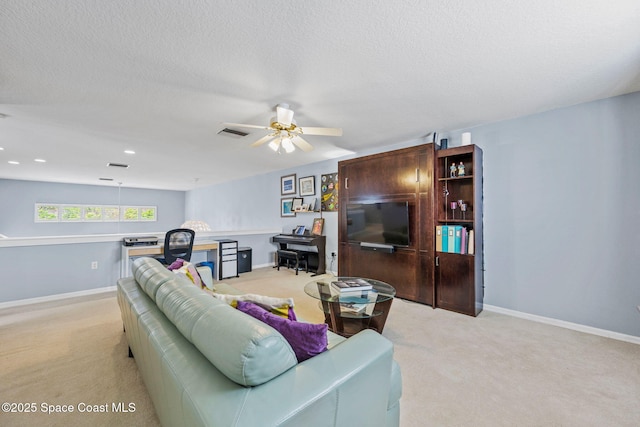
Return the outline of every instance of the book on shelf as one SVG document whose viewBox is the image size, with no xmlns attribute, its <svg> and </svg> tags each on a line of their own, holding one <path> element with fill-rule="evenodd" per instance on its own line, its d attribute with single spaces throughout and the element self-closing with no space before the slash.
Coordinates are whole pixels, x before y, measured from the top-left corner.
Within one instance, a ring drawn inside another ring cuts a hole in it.
<svg viewBox="0 0 640 427">
<path fill-rule="evenodd" d="M 454 229 L 454 253 L 462 254 L 461 249 L 462 229 L 463 227 L 459 226 L 455 226 Z"/>
<path fill-rule="evenodd" d="M 450 228 L 446 225 L 442 225 L 442 243 L 442 247 L 441 251 L 444 252 L 448 252 L 448 228 Z"/>
<path fill-rule="evenodd" d="M 460 227 L 459 226 L 455 226 L 449 225 L 448 227 L 447 238 L 448 242 L 447 247 L 447 252 L 452 253 L 456 253 L 455 248 L 455 239 L 456 227 Z"/>
<path fill-rule="evenodd" d="M 465 254 L 474 255 L 474 234 L 473 230 L 469 230 L 465 227 L 458 225 L 444 225 L 440 226 L 436 226 L 436 251 L 441 252 L 445 252 L 459 254 Z"/>
<path fill-rule="evenodd" d="M 466 227 L 462 227 L 461 232 L 461 242 L 460 249 L 461 249 L 460 253 L 462 254 L 466 254 L 467 252 L 467 236 L 468 232 Z"/>
<path fill-rule="evenodd" d="M 336 290 L 341 293 L 346 292 L 358 292 L 363 291 L 370 290 L 374 287 L 364 279 L 351 279 L 349 280 L 332 281 L 331 286 Z"/>
</svg>

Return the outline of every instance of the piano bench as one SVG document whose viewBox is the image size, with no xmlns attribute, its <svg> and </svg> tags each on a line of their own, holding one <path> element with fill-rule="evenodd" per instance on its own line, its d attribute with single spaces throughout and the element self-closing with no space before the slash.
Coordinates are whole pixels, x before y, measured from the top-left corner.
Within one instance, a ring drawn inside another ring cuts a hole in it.
<svg viewBox="0 0 640 427">
<path fill-rule="evenodd" d="M 282 250 L 277 250 L 277 266 L 278 272 L 281 265 L 285 265 L 282 263 L 285 262 L 288 269 L 290 266 L 290 262 L 294 262 L 295 271 L 297 276 L 301 263 L 304 263 L 305 272 L 308 272 L 308 266 L 306 253 L 302 251 L 288 250 L 284 250 L 280 249 Z"/>
</svg>

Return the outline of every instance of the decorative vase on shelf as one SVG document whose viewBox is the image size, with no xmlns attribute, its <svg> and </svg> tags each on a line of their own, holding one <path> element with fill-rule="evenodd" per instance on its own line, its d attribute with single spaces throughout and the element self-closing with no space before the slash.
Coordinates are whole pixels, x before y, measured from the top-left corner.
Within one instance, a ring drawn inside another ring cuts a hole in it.
<svg viewBox="0 0 640 427">
<path fill-rule="evenodd" d="M 462 213 L 462 219 L 464 220 L 466 219 L 465 216 L 467 209 L 467 204 L 463 202 L 465 201 L 460 200 L 459 199 L 458 204 Z"/>
<path fill-rule="evenodd" d="M 452 211 L 452 219 L 455 219 L 455 211 L 457 207 L 457 203 L 456 201 L 452 201 L 451 203 L 450 201 L 450 207 Z"/>
</svg>

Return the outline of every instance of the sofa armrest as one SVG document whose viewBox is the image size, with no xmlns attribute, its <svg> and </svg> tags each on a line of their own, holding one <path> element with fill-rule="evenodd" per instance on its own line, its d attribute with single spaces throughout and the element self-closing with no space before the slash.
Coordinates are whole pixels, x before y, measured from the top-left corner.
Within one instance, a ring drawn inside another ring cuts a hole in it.
<svg viewBox="0 0 640 427">
<path fill-rule="evenodd" d="M 289 425 L 293 426 L 338 425 L 364 425 L 369 426 L 384 425 L 386 416 L 391 385 L 393 353 L 393 344 L 377 333 L 366 329 L 333 348 L 304 362 L 299 364 L 265 384 L 252 388 L 246 397 L 245 407 L 251 409 L 239 415 L 238 425 Z"/>
</svg>

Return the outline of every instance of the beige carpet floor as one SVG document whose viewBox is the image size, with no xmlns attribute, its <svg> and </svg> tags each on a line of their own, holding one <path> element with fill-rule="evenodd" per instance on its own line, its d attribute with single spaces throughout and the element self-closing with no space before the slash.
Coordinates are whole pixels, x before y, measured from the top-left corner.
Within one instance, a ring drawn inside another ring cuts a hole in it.
<svg viewBox="0 0 640 427">
<path fill-rule="evenodd" d="M 485 311 L 475 318 L 395 299 L 383 334 L 395 344 L 395 356 L 403 373 L 403 396 L 401 402 L 401 426 L 640 426 L 640 346 Z M 0 401 L 21 405 L 35 403 L 35 413 L 0 413 L 0 426 L 158 426 L 159 422 L 133 359 L 127 358 L 127 345 L 114 292 L 100 295 L 4 309 L 0 311 Z M 303 286 L 314 278 L 305 273 L 295 276 L 292 270 L 263 268 L 226 282 L 246 292 L 295 298 L 297 316 L 319 323 L 323 318 L 316 300 L 304 295 Z M 45 413 L 46 405 L 74 405 L 74 413 Z M 108 408 L 108 412 L 78 412 L 82 405 L 94 405 L 97 410 Z M 114 406 L 131 404 L 136 408 L 133 412 L 114 412 Z"/>
</svg>

